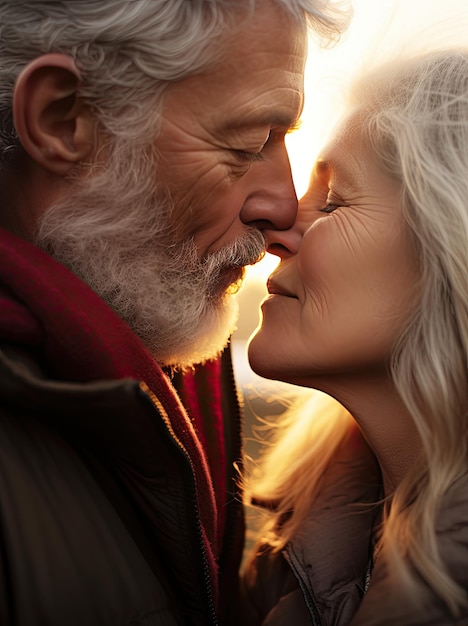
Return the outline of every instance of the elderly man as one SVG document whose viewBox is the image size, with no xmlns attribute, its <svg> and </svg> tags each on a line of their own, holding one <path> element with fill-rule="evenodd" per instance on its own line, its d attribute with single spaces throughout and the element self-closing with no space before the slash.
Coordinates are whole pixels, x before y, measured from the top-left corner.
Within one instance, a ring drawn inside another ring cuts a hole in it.
<svg viewBox="0 0 468 626">
<path fill-rule="evenodd" d="M 236 321 L 234 293 L 245 267 L 262 257 L 269 231 L 289 228 L 296 217 L 296 201 L 284 139 L 301 114 L 307 21 L 321 34 L 337 34 L 344 23 L 336 9 L 323 0 L 0 0 L 0 552 L 0 623 L 22 626 L 236 624 L 237 572 L 242 544 L 243 520 L 234 467 L 240 464 L 240 424 L 227 351 L 222 354 Z"/>
</svg>

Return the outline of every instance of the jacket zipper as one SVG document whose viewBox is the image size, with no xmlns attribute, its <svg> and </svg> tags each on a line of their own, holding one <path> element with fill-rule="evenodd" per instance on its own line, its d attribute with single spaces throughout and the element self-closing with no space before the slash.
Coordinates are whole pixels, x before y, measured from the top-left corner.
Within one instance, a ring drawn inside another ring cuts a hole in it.
<svg viewBox="0 0 468 626">
<path fill-rule="evenodd" d="M 231 427 L 230 442 L 231 459 L 232 459 L 234 450 L 236 457 L 239 457 L 240 463 L 236 460 L 230 475 L 230 480 L 235 481 L 237 476 L 237 482 L 242 470 L 242 445 L 243 429 L 242 418 L 239 403 L 239 398 L 236 392 L 237 388 L 231 358 L 230 356 L 229 365 L 226 369 L 229 376 L 229 387 L 232 391 L 230 402 L 232 408 L 232 416 L 236 425 L 235 429 Z M 230 533 L 226 535 L 230 541 L 226 541 L 226 547 L 225 551 L 226 559 L 227 563 L 233 558 L 232 553 L 236 546 L 237 537 L 235 533 Z M 231 506 L 228 510 L 230 514 L 226 521 L 226 532 L 231 528 L 235 529 L 237 526 L 237 519 L 239 508 Z M 236 495 L 241 498 L 242 494 L 238 488 Z"/>
<path fill-rule="evenodd" d="M 194 486 L 194 468 L 190 457 L 185 447 L 177 437 L 173 429 L 168 415 L 164 407 L 158 398 L 144 382 L 140 380 L 139 386 L 144 395 L 149 398 L 154 409 L 155 407 L 163 420 L 171 438 L 182 452 L 190 467 L 192 479 L 191 492 L 193 508 L 195 512 L 198 544 L 201 549 L 203 568 L 203 577 L 206 587 L 206 595 L 208 603 L 208 610 L 213 626 L 217 626 L 218 622 L 213 597 L 210 572 L 201 526 L 201 521 L 199 513 L 197 495 Z"/>
<path fill-rule="evenodd" d="M 295 560 L 288 550 L 289 545 L 281 552 L 289 565 L 294 575 L 298 582 L 304 598 L 304 600 L 310 614 L 313 626 L 321 626 L 322 622 L 314 600 L 298 569 L 295 565 Z"/>
</svg>

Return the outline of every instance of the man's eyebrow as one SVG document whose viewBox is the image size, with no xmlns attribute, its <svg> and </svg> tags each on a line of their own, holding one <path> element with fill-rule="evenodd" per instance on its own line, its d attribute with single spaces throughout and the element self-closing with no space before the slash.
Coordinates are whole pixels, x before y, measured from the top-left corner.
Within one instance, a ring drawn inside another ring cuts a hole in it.
<svg viewBox="0 0 468 626">
<path fill-rule="evenodd" d="M 302 117 L 298 117 L 288 128 L 288 132 L 293 132 L 300 129 L 302 125 L 303 119 L 302 121 Z"/>
<path fill-rule="evenodd" d="M 276 114 L 269 114 L 253 116 L 249 117 L 237 118 L 228 121 L 224 126 L 227 131 L 231 130 L 248 129 L 262 127 L 277 127 L 292 130 L 297 129 L 301 123 L 301 116 L 293 118 L 290 115 L 278 113 Z"/>
</svg>

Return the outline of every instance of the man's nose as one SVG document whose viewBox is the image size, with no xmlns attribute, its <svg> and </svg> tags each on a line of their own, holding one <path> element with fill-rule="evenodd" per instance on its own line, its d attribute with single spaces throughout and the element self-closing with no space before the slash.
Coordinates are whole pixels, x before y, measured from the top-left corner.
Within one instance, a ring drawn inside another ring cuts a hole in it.
<svg viewBox="0 0 468 626">
<path fill-rule="evenodd" d="M 303 236 L 306 231 L 317 217 L 317 211 L 314 211 L 310 203 L 307 193 L 300 201 L 294 224 L 289 228 L 285 230 L 275 230 L 265 229 L 264 234 L 266 239 L 268 252 L 278 256 L 282 259 L 287 258 L 297 253 L 299 250 Z"/>
<path fill-rule="evenodd" d="M 299 249 L 304 229 L 298 228 L 297 223 L 289 229 L 281 231 L 268 229 L 263 232 L 267 243 L 267 251 L 283 259 L 285 259 L 297 253 Z"/>
<path fill-rule="evenodd" d="M 251 190 L 243 205 L 240 216 L 244 223 L 257 228 L 263 232 L 272 231 L 284 231 L 292 227 L 295 222 L 298 208 L 298 201 L 294 185 L 288 156 L 284 145 L 281 149 L 278 145 L 273 153 L 266 156 L 264 161 L 255 163 L 247 175 L 250 179 Z"/>
</svg>

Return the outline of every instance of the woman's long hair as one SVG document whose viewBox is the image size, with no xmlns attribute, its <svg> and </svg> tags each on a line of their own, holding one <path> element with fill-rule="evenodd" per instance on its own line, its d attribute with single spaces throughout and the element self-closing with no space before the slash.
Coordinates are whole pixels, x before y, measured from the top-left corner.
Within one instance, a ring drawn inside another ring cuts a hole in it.
<svg viewBox="0 0 468 626">
<path fill-rule="evenodd" d="M 379 546 L 387 556 L 391 573 L 402 581 L 413 599 L 418 592 L 414 569 L 455 614 L 459 606 L 466 604 L 466 593 L 449 576 L 437 547 L 435 524 L 444 494 L 468 469 L 468 51 L 458 49 L 427 54 L 406 61 L 400 60 L 371 72 L 354 84 L 349 103 L 362 111 L 363 127 L 384 169 L 402 183 L 404 216 L 413 235 L 419 254 L 422 277 L 422 291 L 419 304 L 396 346 L 389 365 L 396 389 L 411 414 L 422 441 L 422 455 L 395 491 L 383 523 Z M 337 446 L 347 435 L 350 425 L 346 411 L 330 399 L 317 415 L 312 399 L 311 406 L 302 406 L 292 426 L 286 426 L 279 443 L 267 452 L 259 480 L 252 483 L 254 493 L 277 503 L 275 518 L 268 523 L 266 540 L 278 551 L 294 536 L 316 495 L 318 482 Z M 293 509 L 283 527 L 276 523 Z"/>
</svg>

